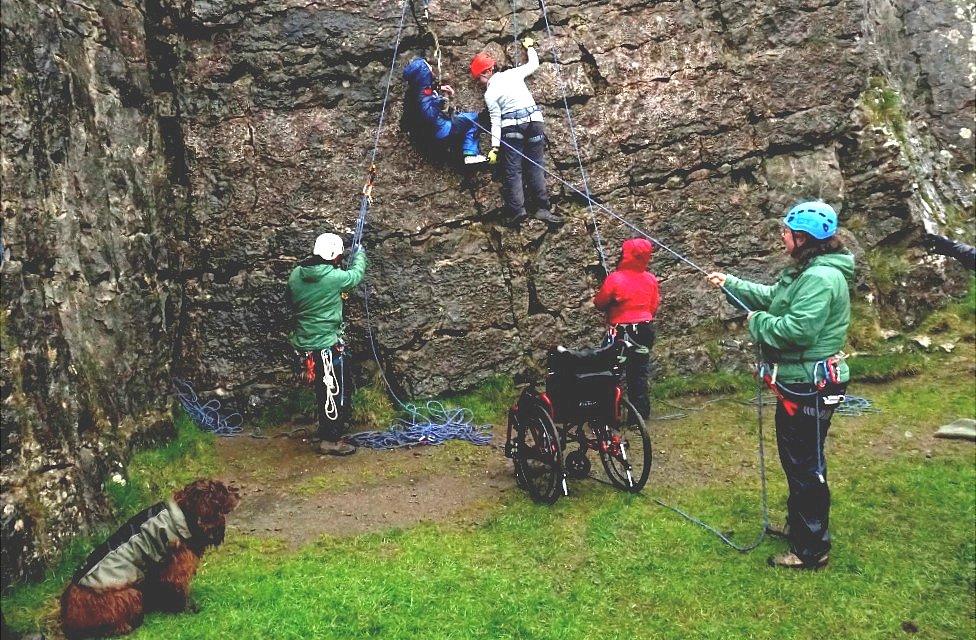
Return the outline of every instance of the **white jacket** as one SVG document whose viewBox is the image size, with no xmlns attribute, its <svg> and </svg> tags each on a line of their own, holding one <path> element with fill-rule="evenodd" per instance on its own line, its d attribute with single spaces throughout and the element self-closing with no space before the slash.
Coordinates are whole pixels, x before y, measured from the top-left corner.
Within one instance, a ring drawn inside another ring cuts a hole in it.
<svg viewBox="0 0 976 640">
<path fill-rule="evenodd" d="M 502 115 L 516 110 L 536 108 L 536 103 L 525 83 L 525 78 L 537 70 L 539 66 L 539 58 L 535 48 L 528 48 L 526 64 L 501 72 L 493 74 L 487 85 L 485 93 L 485 100 L 491 121 L 491 147 L 500 147 L 500 143 L 502 123 Z M 528 118 L 532 121 L 543 121 L 541 110 L 537 111 Z"/>
</svg>

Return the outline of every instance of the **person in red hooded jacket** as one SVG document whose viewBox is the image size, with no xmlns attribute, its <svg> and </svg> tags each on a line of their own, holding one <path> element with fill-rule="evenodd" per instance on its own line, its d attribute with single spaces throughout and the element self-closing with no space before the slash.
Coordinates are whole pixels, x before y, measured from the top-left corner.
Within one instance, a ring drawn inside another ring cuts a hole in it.
<svg viewBox="0 0 976 640">
<path fill-rule="evenodd" d="M 650 370 L 650 351 L 655 339 L 654 318 L 660 303 L 659 285 L 655 276 L 647 270 L 653 251 L 653 243 L 641 237 L 625 240 L 622 246 L 622 256 L 616 269 L 610 273 L 594 298 L 594 305 L 606 315 L 608 325 L 616 330 L 618 338 L 625 338 L 635 346 L 629 351 L 625 367 L 629 399 L 642 417 L 648 419 L 650 411 L 648 389 Z"/>
</svg>

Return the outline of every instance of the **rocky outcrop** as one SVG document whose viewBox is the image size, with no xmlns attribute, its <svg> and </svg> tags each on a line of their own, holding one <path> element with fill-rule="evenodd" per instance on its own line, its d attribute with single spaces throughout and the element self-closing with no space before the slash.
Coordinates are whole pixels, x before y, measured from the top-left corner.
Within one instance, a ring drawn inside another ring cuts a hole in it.
<svg viewBox="0 0 976 640">
<path fill-rule="evenodd" d="M 174 285 L 176 219 L 171 198 L 165 126 L 158 116 L 156 73 L 145 35 L 146 7 L 138 2 L 38 3 L 3 0 L 3 89 L 0 93 L 3 192 L 2 339 L 2 406 L 0 495 L 3 587 L 20 576 L 35 574 L 66 540 L 109 515 L 102 484 L 108 473 L 117 471 L 134 443 L 166 428 L 169 419 L 168 376 L 174 315 L 179 309 L 179 288 Z"/>
<path fill-rule="evenodd" d="M 973 233 L 973 6 L 924 0 L 558 1 L 548 5 L 554 38 L 548 38 L 536 3 L 461 3 L 432 1 L 431 23 L 443 48 L 443 69 L 464 107 L 479 109 L 481 97 L 464 72 L 472 55 L 485 49 L 512 63 L 518 54 L 511 34 L 531 32 L 540 40 L 544 63 L 530 84 L 546 115 L 554 202 L 570 221 L 557 230 L 534 221 L 518 231 L 506 227 L 496 183 L 487 173 L 467 174 L 414 148 L 400 127 L 402 64 L 431 45 L 409 7 L 379 154 L 378 176 L 366 234 L 370 311 L 379 353 L 396 387 L 413 396 L 471 387 L 496 372 L 531 378 L 551 343 L 592 344 L 602 323 L 589 302 L 601 274 L 594 246 L 597 228 L 613 262 L 619 242 L 633 233 L 623 222 L 598 210 L 595 228 L 583 199 L 562 182 L 582 184 L 562 108 L 561 87 L 565 85 L 591 189 L 600 201 L 701 265 L 766 279 L 784 262 L 778 252 L 778 219 L 797 198 L 821 197 L 838 207 L 860 262 L 858 301 L 891 322 L 913 324 L 918 310 L 965 283 L 962 273 L 914 247 L 925 227 Z M 4 350 L 3 368 L 4 554 L 4 576 L 20 574 L 70 530 L 105 513 L 98 483 L 164 409 L 167 373 L 187 375 L 203 390 L 239 397 L 273 397 L 288 369 L 283 282 L 322 230 L 351 231 L 384 93 L 401 7 L 396 1 L 198 0 L 101 0 L 45 6 L 3 0 Z M 665 371 L 699 371 L 745 363 L 739 314 L 703 283 L 701 274 L 659 248 L 654 263 L 664 295 L 656 353 Z M 367 360 L 364 299 L 356 294 L 348 303 L 351 352 Z"/>
<path fill-rule="evenodd" d="M 559 76 L 564 78 L 593 192 L 616 211 L 699 262 L 766 278 L 775 263 L 778 217 L 798 197 L 825 197 L 854 229 L 859 254 L 917 238 L 926 218 L 920 173 L 955 185 L 940 201 L 963 209 L 972 198 L 972 147 L 950 132 L 972 121 L 972 84 L 962 61 L 949 68 L 904 118 L 915 126 L 936 127 L 937 170 L 895 145 L 868 103 L 878 78 L 904 78 L 914 92 L 944 58 L 970 60 L 971 25 L 942 3 L 896 1 L 885 14 L 879 2 L 625 2 L 558 2 L 548 5 L 554 38 L 542 38 L 545 62 L 531 84 L 546 113 L 552 169 L 571 184 L 581 184 L 561 105 Z M 188 145 L 194 215 L 201 231 L 192 256 L 184 363 L 205 385 L 234 389 L 286 369 L 281 287 L 288 271 L 323 229 L 349 230 L 355 217 L 366 152 L 371 147 L 399 16 L 398 3 L 344 3 L 341 9 L 312 2 L 193 2 L 178 79 Z M 526 374 L 553 342 L 590 343 L 598 336 L 600 319 L 588 303 L 599 274 L 590 219 L 580 197 L 553 178 L 551 186 L 570 223 L 555 231 L 534 222 L 520 233 L 504 228 L 497 186 L 486 175 L 468 176 L 418 155 L 397 126 L 401 91 L 397 75 L 387 128 L 380 139 L 379 172 L 366 240 L 371 260 L 368 283 L 380 352 L 394 375 L 412 394 L 431 394 L 472 385 L 492 373 Z M 694 370 L 739 358 L 735 342 L 724 352 L 702 344 L 724 333 L 737 314 L 703 285 L 701 275 L 659 250 L 654 266 L 664 281 L 660 353 L 669 369 Z M 459 104 L 477 108 L 481 97 L 463 72 L 470 57 L 484 48 L 512 61 L 513 16 L 505 6 L 433 3 L 431 24 L 443 48 L 443 72 L 459 91 Z M 518 3 L 514 29 L 544 35 L 540 13 L 534 3 Z M 408 27 L 397 68 L 429 44 L 407 11 Z M 612 257 L 629 228 L 600 212 L 597 220 Z M 352 300 L 350 332 L 354 352 L 365 353 L 361 301 Z M 921 265 L 919 275 L 940 296 L 946 281 L 938 265 Z M 889 34 L 884 47 L 868 39 L 881 31 Z"/>
</svg>

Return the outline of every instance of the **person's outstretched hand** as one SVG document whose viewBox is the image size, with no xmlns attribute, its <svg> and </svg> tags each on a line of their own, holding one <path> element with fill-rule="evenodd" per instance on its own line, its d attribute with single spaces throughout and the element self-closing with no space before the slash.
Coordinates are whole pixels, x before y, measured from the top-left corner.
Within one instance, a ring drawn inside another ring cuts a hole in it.
<svg viewBox="0 0 976 640">
<path fill-rule="evenodd" d="M 727 278 L 727 274 L 720 272 L 712 272 L 706 276 L 709 283 L 717 287 L 724 287 Z"/>
<path fill-rule="evenodd" d="M 498 158 L 498 147 L 491 149 L 487 155 L 488 165 L 496 165 Z"/>
<path fill-rule="evenodd" d="M 525 37 L 522 42 L 523 46 L 527 49 L 532 48 L 535 44 L 535 40 L 531 37 Z"/>
</svg>

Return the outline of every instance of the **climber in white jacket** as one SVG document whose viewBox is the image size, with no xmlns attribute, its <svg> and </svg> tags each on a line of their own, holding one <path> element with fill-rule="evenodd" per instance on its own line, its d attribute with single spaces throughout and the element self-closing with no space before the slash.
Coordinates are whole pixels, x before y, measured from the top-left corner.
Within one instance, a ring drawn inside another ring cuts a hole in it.
<svg viewBox="0 0 976 640">
<path fill-rule="evenodd" d="M 535 217 L 546 222 L 561 223 L 563 218 L 552 213 L 543 167 L 543 156 L 545 137 L 542 114 L 524 80 L 539 67 L 539 58 L 531 38 L 524 38 L 523 43 L 527 50 L 528 60 L 526 64 L 495 73 L 495 60 L 485 53 L 476 54 L 470 66 L 471 75 L 485 88 L 485 100 L 491 123 L 491 150 L 488 155 L 489 164 L 496 163 L 501 149 L 503 181 L 502 196 L 514 224 L 518 225 L 528 217 L 525 207 L 523 187 L 537 208 Z"/>
</svg>

